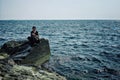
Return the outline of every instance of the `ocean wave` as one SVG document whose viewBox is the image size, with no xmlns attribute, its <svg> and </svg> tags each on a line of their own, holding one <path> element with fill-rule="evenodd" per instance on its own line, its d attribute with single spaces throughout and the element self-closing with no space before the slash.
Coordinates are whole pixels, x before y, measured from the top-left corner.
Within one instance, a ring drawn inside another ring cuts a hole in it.
<svg viewBox="0 0 120 80">
<path fill-rule="evenodd" d="M 0 41 L 5 41 L 7 39 L 3 38 L 0 38 Z"/>
</svg>

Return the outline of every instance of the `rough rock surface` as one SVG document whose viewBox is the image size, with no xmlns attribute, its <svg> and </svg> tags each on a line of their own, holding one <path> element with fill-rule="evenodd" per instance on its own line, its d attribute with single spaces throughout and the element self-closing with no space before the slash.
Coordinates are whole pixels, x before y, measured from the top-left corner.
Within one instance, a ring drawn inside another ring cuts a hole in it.
<svg viewBox="0 0 120 80">
<path fill-rule="evenodd" d="M 46 69 L 43 67 L 39 67 L 43 64 L 49 60 L 50 56 L 50 52 L 49 41 L 45 39 L 41 39 L 39 44 L 35 44 L 35 45 L 31 47 L 28 42 L 29 41 L 10 41 L 6 43 L 2 46 L 1 45 L 0 54 L 0 80 L 66 80 L 66 78 L 54 72 L 50 71 L 47 71 L 50 69 Z"/>
<path fill-rule="evenodd" d="M 27 41 L 10 41 L 6 43 L 2 46 L 0 51 L 6 53 L 8 53 L 11 57 L 11 58 L 17 62 L 20 62 L 20 64 L 26 64 L 38 66 L 49 60 L 50 56 L 50 49 L 48 40 L 44 39 L 42 39 L 41 38 L 40 43 L 36 44 L 35 45 L 31 47 Z"/>
<path fill-rule="evenodd" d="M 21 62 L 23 63 L 27 63 L 25 64 L 29 63 L 27 64 L 33 64 L 37 66 L 40 65 L 45 62 L 49 60 L 50 56 L 50 49 L 48 41 L 49 40 L 41 39 L 39 44 L 38 44 L 32 48 L 29 55 L 25 57 L 25 59 Z"/>
<path fill-rule="evenodd" d="M 15 62 L 13 60 L 3 59 L 5 60 L 0 60 L 0 80 L 67 80 L 65 78 L 56 73 L 47 71 L 46 70 L 38 69 L 34 67 L 30 66 L 26 66 L 14 64 L 10 64 Z M 10 62 L 12 63 L 9 63 Z"/>
</svg>

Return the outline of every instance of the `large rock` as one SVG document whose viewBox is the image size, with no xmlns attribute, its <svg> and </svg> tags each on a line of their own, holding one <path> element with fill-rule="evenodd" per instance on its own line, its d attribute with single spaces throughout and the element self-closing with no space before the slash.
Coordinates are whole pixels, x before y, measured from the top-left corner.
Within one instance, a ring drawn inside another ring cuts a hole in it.
<svg viewBox="0 0 120 80">
<path fill-rule="evenodd" d="M 33 46 L 32 47 L 30 46 L 28 41 L 10 41 L 6 43 L 2 46 L 1 45 L 0 54 L 0 80 L 66 80 L 66 78 L 52 71 L 48 71 L 49 69 L 44 68 L 46 67 L 39 67 L 39 65 L 41 65 L 47 61 L 49 60 L 50 56 L 50 52 L 49 41 L 45 39 L 41 39 L 40 42 L 41 43 L 36 44 Z M 26 64 L 27 65 L 22 65 L 22 64 Z M 36 66 L 31 66 L 31 65 L 35 65 Z"/>
<path fill-rule="evenodd" d="M 37 66 L 42 64 L 43 63 L 49 60 L 50 56 L 50 49 L 48 40 L 42 39 L 41 39 L 39 44 L 35 44 L 37 45 L 35 46 L 31 49 L 30 54 L 26 56 L 24 60 L 21 62 L 27 64 L 32 64 L 37 65 Z"/>
<path fill-rule="evenodd" d="M 2 47 L 1 45 L 1 50 L 0 51 L 2 52 L 6 52 L 11 55 L 14 54 L 20 50 L 19 47 L 20 49 L 22 45 L 28 42 L 26 41 L 9 41 L 4 44 L 3 45 Z"/>
<path fill-rule="evenodd" d="M 29 42 L 25 41 L 10 41 L 6 43 L 2 46 L 0 52 L 1 50 L 3 54 L 4 51 L 4 53 L 8 53 L 10 55 L 10 59 L 11 58 L 17 62 L 21 63 L 22 64 L 28 64 L 38 66 L 49 60 L 50 56 L 50 52 L 49 41 L 45 39 L 41 39 L 40 42 L 41 43 L 35 44 L 35 45 L 31 47 L 29 44 Z"/>
</svg>

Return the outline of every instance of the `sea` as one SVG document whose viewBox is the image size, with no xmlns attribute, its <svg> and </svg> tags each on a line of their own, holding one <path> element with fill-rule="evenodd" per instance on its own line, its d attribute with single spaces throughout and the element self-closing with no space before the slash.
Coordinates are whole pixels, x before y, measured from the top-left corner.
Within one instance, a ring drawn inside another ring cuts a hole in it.
<svg viewBox="0 0 120 80">
<path fill-rule="evenodd" d="M 66 77 L 67 79 L 68 80 L 120 80 L 120 20 L 0 20 L 0 46 L 4 44 L 6 42 L 12 40 L 27 40 L 27 37 L 30 36 L 30 33 L 32 26 L 36 26 L 40 36 L 40 38 L 44 38 L 49 40 L 50 48 L 51 52 L 51 56 L 49 61 L 45 66 L 51 70 L 61 75 Z"/>
</svg>

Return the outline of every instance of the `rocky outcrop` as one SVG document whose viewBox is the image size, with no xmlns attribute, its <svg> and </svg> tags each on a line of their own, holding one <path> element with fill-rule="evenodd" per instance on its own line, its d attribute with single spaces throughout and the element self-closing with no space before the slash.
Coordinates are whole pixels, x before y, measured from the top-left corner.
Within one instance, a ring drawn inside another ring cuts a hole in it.
<svg viewBox="0 0 120 80">
<path fill-rule="evenodd" d="M 65 78 L 54 72 L 50 72 L 45 70 L 34 68 L 36 67 L 29 66 L 25 66 L 14 64 L 14 62 L 15 61 L 6 59 L 4 60 L 0 60 L 0 80 L 67 80 Z"/>
<path fill-rule="evenodd" d="M 17 62 L 19 62 L 21 64 L 26 64 L 38 66 L 49 60 L 50 56 L 50 49 L 48 40 L 44 39 L 42 39 L 41 38 L 40 43 L 36 44 L 35 45 L 31 47 L 29 44 L 29 42 L 25 41 L 10 41 L 4 44 L 1 48 L 1 52 L 2 52 L 6 53 L 10 55 L 10 59 L 11 58 Z"/>
<path fill-rule="evenodd" d="M 39 67 L 43 64 L 49 60 L 50 56 L 50 52 L 49 41 L 45 39 L 41 39 L 40 42 L 41 43 L 36 44 L 33 46 L 32 47 L 30 46 L 28 41 L 9 41 L 1 46 L 0 53 L 0 80 L 66 80 L 66 78 L 61 76 L 58 74 L 54 72 L 51 71 L 47 71 L 50 69 L 46 69 L 43 67 Z"/>
<path fill-rule="evenodd" d="M 35 46 L 30 50 L 30 54 L 27 56 L 25 58 L 22 62 L 22 63 L 29 64 L 33 64 L 37 66 L 42 64 L 43 63 L 49 60 L 50 56 L 50 49 L 48 40 L 42 39 L 41 39 L 39 44 L 38 44 Z"/>
<path fill-rule="evenodd" d="M 5 44 L 3 44 L 3 46 L 1 46 L 1 49 L 0 52 L 5 52 L 8 53 L 9 55 L 16 54 L 16 53 L 25 49 L 26 45 L 23 44 L 27 43 L 27 41 L 8 41 L 8 42 L 6 42 Z M 23 46 L 24 45 L 24 46 Z"/>
</svg>

